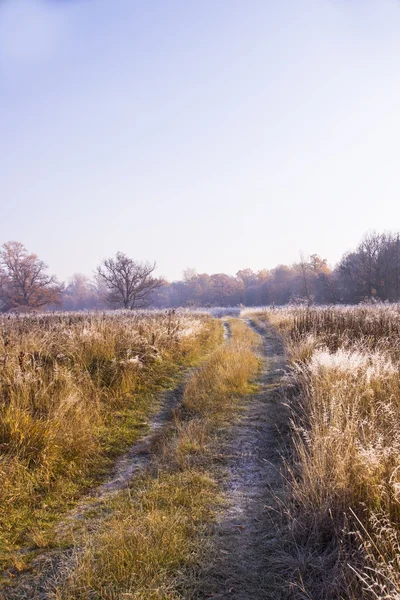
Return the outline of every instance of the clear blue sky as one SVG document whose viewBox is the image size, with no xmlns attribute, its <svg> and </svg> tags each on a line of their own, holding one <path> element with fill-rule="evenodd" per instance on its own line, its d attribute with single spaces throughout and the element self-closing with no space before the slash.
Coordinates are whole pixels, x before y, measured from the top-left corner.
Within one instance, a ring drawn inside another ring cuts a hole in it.
<svg viewBox="0 0 400 600">
<path fill-rule="evenodd" d="M 366 229 L 400 229 L 400 2 L 393 0 L 0 0 L 0 138 L 1 190 L 0 241 L 18 240 L 38 254 L 62 280 L 76 272 L 91 273 L 100 260 L 120 250 L 138 259 L 158 260 L 158 274 L 177 279 L 185 267 L 194 267 L 199 272 L 235 272 L 240 268 L 260 269 L 298 260 L 299 252 L 320 254 L 334 264 L 344 250 L 354 247 Z"/>
</svg>

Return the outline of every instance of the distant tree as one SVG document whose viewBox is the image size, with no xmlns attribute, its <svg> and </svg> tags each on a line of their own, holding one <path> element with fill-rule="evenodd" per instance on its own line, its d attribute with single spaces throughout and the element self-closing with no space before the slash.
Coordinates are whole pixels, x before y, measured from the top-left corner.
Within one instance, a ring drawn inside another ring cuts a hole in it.
<svg viewBox="0 0 400 600">
<path fill-rule="evenodd" d="M 335 283 L 326 259 L 322 259 L 316 254 L 312 254 L 309 258 L 305 258 L 302 254 L 300 262 L 294 265 L 294 269 L 297 273 L 297 278 L 295 277 L 293 281 L 293 295 L 299 301 L 305 302 L 309 305 L 316 303 L 338 302 L 338 298 L 335 292 Z"/>
<path fill-rule="evenodd" d="M 249 268 L 244 269 L 240 270 L 235 274 L 237 279 L 242 281 L 246 289 L 257 282 L 257 274 Z"/>
<path fill-rule="evenodd" d="M 59 304 L 63 287 L 55 277 L 46 273 L 47 265 L 38 258 L 36 254 L 29 253 L 22 243 L 11 241 L 2 245 L 0 251 L 0 291 L 3 310 L 38 310 L 52 304 Z"/>
<path fill-rule="evenodd" d="M 192 289 L 189 282 L 185 280 L 177 282 L 174 282 L 173 286 L 173 290 L 174 306 L 185 306 L 191 303 L 192 299 Z"/>
<path fill-rule="evenodd" d="M 338 265 L 332 270 L 325 259 L 316 254 L 312 254 L 308 257 L 301 256 L 300 261 L 290 266 L 279 265 L 273 269 L 265 269 L 255 272 L 248 268 L 237 271 L 235 278 L 222 273 L 212 274 L 196 274 L 195 269 L 187 269 L 183 274 L 183 280 L 166 284 L 152 295 L 151 302 L 160 307 L 227 305 L 242 303 L 248 306 L 272 304 L 281 305 L 291 302 L 311 304 L 354 303 L 367 300 L 400 301 L 400 233 L 382 233 L 371 232 L 365 235 L 355 250 L 344 255 Z"/>
<path fill-rule="evenodd" d="M 210 286 L 211 279 L 210 275 L 206 274 L 195 274 L 194 275 L 192 271 L 189 278 L 185 277 L 185 283 L 187 287 L 187 298 L 186 305 L 206 305 L 211 302 L 210 291 L 211 287 Z"/>
<path fill-rule="evenodd" d="M 344 298 L 346 302 L 358 302 L 362 300 L 377 298 L 381 298 L 382 276 L 382 266 L 380 258 L 385 248 L 386 244 L 385 236 L 374 232 L 370 232 L 364 236 L 355 251 L 344 254 L 337 267 L 338 274 Z"/>
<path fill-rule="evenodd" d="M 326 259 L 322 259 L 316 254 L 312 254 L 309 260 L 310 266 L 315 275 L 319 275 L 320 273 L 324 273 L 328 274 L 330 271 L 328 264 Z"/>
<path fill-rule="evenodd" d="M 370 300 L 374 299 L 394 301 L 399 299 L 400 289 L 400 233 L 385 233 L 369 232 L 362 239 L 355 251 L 346 253 L 338 264 L 336 271 L 344 301 L 350 302 L 358 302 L 362 300 Z"/>
<path fill-rule="evenodd" d="M 105 305 L 103 299 L 105 288 L 96 279 L 92 281 L 85 275 L 77 273 L 71 277 L 62 297 L 62 301 L 64 310 L 89 310 L 103 308 Z"/>
<path fill-rule="evenodd" d="M 0 267 L 0 312 L 7 310 L 7 275 L 4 269 Z"/>
<path fill-rule="evenodd" d="M 337 270 L 335 270 L 327 274 L 325 273 L 320 273 L 318 276 L 318 282 L 320 289 L 322 293 L 318 296 L 320 303 L 335 304 L 343 302 L 342 296 L 342 292 L 339 279 Z"/>
<path fill-rule="evenodd" d="M 293 284 L 295 277 L 298 277 L 298 273 L 293 269 L 285 265 L 279 265 L 271 271 L 270 279 L 268 285 L 269 297 L 269 301 L 274 304 L 281 305 L 288 303 L 293 296 L 294 288 Z"/>
<path fill-rule="evenodd" d="M 238 304 L 242 301 L 244 293 L 244 285 L 242 281 L 222 273 L 217 274 L 213 274 L 210 279 L 209 299 L 211 304 L 215 304 L 223 306 L 230 306 Z"/>
<path fill-rule="evenodd" d="M 140 263 L 130 258 L 121 252 L 118 252 L 114 258 L 105 259 L 97 269 L 97 277 L 105 284 L 106 290 L 105 300 L 110 307 L 115 308 L 121 307 L 126 309 L 130 309 L 147 306 L 152 293 L 163 285 L 163 281 L 152 276 L 156 266 L 156 263 Z"/>
<path fill-rule="evenodd" d="M 301 282 L 301 296 L 306 302 L 308 306 L 312 305 L 314 300 L 313 287 L 313 263 L 302 254 L 301 252 L 300 257 L 300 262 L 294 265 L 294 269 L 298 272 Z"/>
<path fill-rule="evenodd" d="M 183 274 L 183 281 L 188 282 L 189 282 L 195 278 L 197 274 L 196 271 L 196 269 L 192 267 L 187 267 L 189 268 L 184 269 Z"/>
<path fill-rule="evenodd" d="M 379 258 L 381 274 L 381 299 L 392 301 L 397 301 L 400 296 L 400 233 L 387 233 L 385 236 L 385 242 L 384 246 L 381 250 Z"/>
</svg>

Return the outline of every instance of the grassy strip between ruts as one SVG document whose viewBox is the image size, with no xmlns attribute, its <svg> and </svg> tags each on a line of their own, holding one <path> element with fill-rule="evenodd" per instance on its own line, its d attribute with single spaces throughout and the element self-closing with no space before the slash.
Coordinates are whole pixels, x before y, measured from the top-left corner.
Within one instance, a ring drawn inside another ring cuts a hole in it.
<svg viewBox="0 0 400 600">
<path fill-rule="evenodd" d="M 9 569 L 11 576 L 24 569 L 36 552 L 52 546 L 54 524 L 66 513 L 87 490 L 103 477 L 116 457 L 146 432 L 149 414 L 155 410 L 162 391 L 175 385 L 184 368 L 195 364 L 222 340 L 222 329 L 219 323 L 209 318 L 174 315 L 146 315 L 137 317 L 133 314 L 24 318 L 4 321 L 1 339 L 5 359 L 0 366 L 0 393 L 4 401 L 0 413 L 0 474 L 2 481 L 0 496 L 0 567 Z M 19 553 L 19 548 L 29 548 L 28 552 Z"/>
<path fill-rule="evenodd" d="M 52 596 L 58 600 L 98 599 L 113 600 L 122 598 L 140 600 L 172 600 L 191 597 L 199 566 L 213 554 L 205 534 L 208 525 L 215 517 L 216 511 L 223 501 L 213 474 L 213 455 L 218 445 L 218 434 L 238 413 L 242 398 L 254 389 L 254 379 L 259 367 L 259 360 L 255 353 L 259 337 L 241 321 L 231 320 L 232 337 L 228 342 L 214 351 L 208 360 L 195 371 L 186 384 L 183 405 L 176 415 L 175 420 L 154 446 L 154 459 L 150 468 L 144 476 L 134 482 L 129 490 L 118 494 L 109 504 L 110 515 L 103 520 L 95 532 L 88 530 L 79 541 L 75 554 L 66 560 L 52 587 Z"/>
</svg>

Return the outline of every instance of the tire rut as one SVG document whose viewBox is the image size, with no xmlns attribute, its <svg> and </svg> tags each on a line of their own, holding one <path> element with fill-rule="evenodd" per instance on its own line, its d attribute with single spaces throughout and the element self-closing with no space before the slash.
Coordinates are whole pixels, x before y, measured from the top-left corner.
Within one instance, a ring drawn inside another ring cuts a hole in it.
<svg viewBox="0 0 400 600">
<path fill-rule="evenodd" d="M 263 362 L 262 371 L 258 381 L 259 389 L 248 402 L 244 413 L 222 446 L 222 452 L 227 458 L 226 466 L 228 474 L 222 483 L 227 501 L 227 508 L 217 521 L 212 534 L 212 542 L 215 549 L 214 563 L 201 575 L 198 591 L 193 595 L 197 599 L 213 598 L 235 600 L 263 600 L 274 597 L 268 575 L 268 555 L 271 550 L 271 538 L 277 534 L 271 523 L 271 514 L 273 499 L 282 489 L 281 458 L 285 445 L 285 433 L 287 429 L 288 415 L 280 395 L 281 381 L 285 368 L 285 356 L 281 340 L 269 326 L 262 329 L 250 320 L 245 320 L 263 339 L 260 355 Z"/>
</svg>

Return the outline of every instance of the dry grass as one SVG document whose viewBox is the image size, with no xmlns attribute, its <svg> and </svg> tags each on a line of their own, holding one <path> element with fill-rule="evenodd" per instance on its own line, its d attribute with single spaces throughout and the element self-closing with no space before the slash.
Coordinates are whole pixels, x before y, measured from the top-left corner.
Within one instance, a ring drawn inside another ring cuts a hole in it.
<svg viewBox="0 0 400 600">
<path fill-rule="evenodd" d="M 249 372 L 254 371 L 258 363 L 254 351 L 259 342 L 258 336 L 241 321 L 231 320 L 230 324 L 232 337 L 229 343 L 222 346 L 213 354 L 213 360 L 206 363 L 194 374 L 186 385 L 184 399 L 184 406 L 194 414 L 199 414 L 204 417 L 216 419 L 225 418 L 230 409 L 235 406 L 234 399 L 249 393 Z"/>
<path fill-rule="evenodd" d="M 280 507 L 286 519 L 280 557 L 276 563 L 277 575 L 291 597 L 321 599 L 400 598 L 399 555 L 400 543 L 400 361 L 399 348 L 400 314 L 397 306 L 325 309 L 286 309 L 260 314 L 258 319 L 267 319 L 282 332 L 292 359 L 291 383 L 293 392 L 291 403 L 293 419 L 293 456 L 287 466 L 288 495 Z"/>
<path fill-rule="evenodd" d="M 205 315 L 122 312 L 95 314 L 21 316 L 1 317 L 0 322 L 0 472 L 2 483 L 0 494 L 0 565 L 7 563 L 15 549 L 23 545 L 37 546 L 48 544 L 50 537 L 50 524 L 107 469 L 112 459 L 146 430 L 147 418 L 159 391 L 169 385 L 182 366 L 190 364 L 221 339 L 220 327 Z M 21 569 L 25 564 L 19 558 L 15 565 Z"/>
<path fill-rule="evenodd" d="M 54 592 L 54 597 L 58 600 L 97 598 L 104 600 L 113 600 L 124 598 L 139 600 L 171 600 L 180 597 L 178 591 L 179 583 L 183 583 L 182 568 L 194 568 L 199 558 L 195 541 L 212 517 L 212 512 L 219 500 L 215 482 L 202 471 L 186 470 L 182 472 L 162 473 L 156 478 L 148 477 L 136 483 L 136 491 L 120 494 L 110 508 L 112 515 L 96 535 L 87 534 L 83 551 L 79 551 L 65 567 L 66 572 L 60 575 L 62 580 Z M 181 575 L 182 581 L 178 582 Z"/>
<path fill-rule="evenodd" d="M 218 433 L 235 415 L 242 397 L 249 392 L 259 364 L 254 352 L 258 339 L 243 322 L 231 321 L 232 339 L 212 353 L 209 359 L 196 370 L 186 384 L 183 405 L 171 427 L 155 449 L 154 460 L 149 472 L 140 480 L 133 482 L 131 489 L 115 498 L 111 507 L 112 515 L 104 521 L 95 535 L 88 534 L 86 540 L 71 561 L 67 561 L 63 576 L 56 586 L 53 596 L 59 600 L 80 600 L 91 598 L 110 600 L 125 598 L 140 600 L 172 600 L 191 597 L 200 564 L 213 556 L 205 531 L 222 499 L 212 474 L 211 448 L 215 448 Z"/>
</svg>

